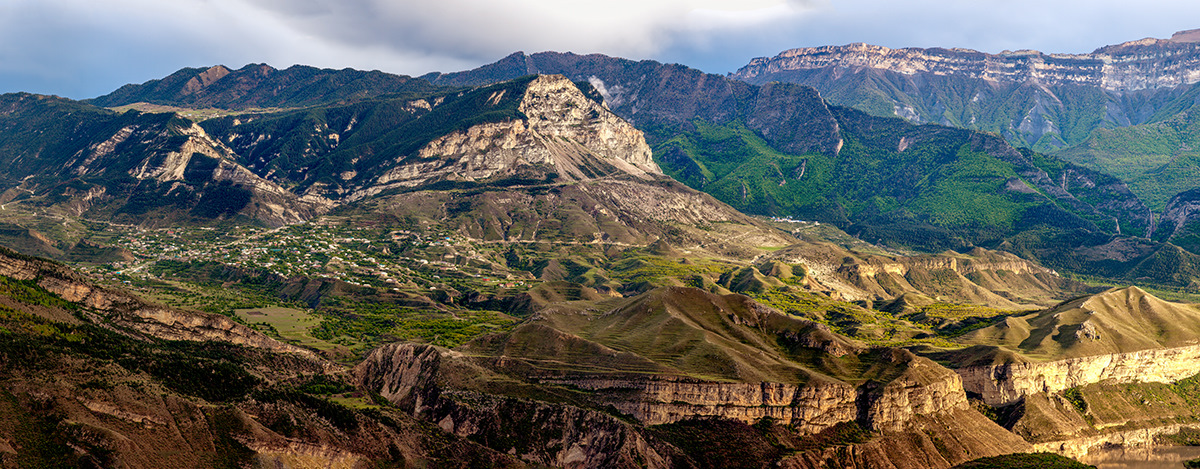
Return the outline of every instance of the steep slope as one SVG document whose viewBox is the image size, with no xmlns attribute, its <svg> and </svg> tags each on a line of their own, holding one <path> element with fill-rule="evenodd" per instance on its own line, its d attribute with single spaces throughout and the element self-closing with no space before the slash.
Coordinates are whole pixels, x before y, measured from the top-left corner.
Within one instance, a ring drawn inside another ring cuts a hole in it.
<svg viewBox="0 0 1200 469">
<path fill-rule="evenodd" d="M 0 182 L 3 203 L 17 202 L 32 209 L 52 209 L 66 216 L 83 216 L 147 226 L 242 217 L 273 226 L 303 220 L 329 209 L 329 202 L 320 198 L 301 198 L 236 163 L 234 153 L 207 135 L 199 126 L 170 114 L 114 113 L 60 98 L 23 94 L 11 94 L 0 97 Z"/>
<path fill-rule="evenodd" d="M 650 159 L 648 148 L 621 146 L 640 139 L 640 133 L 594 102 L 569 81 L 530 77 L 497 85 L 439 97 L 426 101 L 384 100 L 257 117 L 233 117 L 206 121 L 203 127 L 236 151 L 248 167 L 284 184 L 334 197 L 357 199 L 391 188 L 412 188 L 441 182 L 451 184 L 521 184 L 572 181 L 603 176 L 618 171 L 624 173 L 660 172 Z M 596 151 L 594 159 L 583 147 Z M 542 169 L 553 168 L 554 177 Z"/>
<path fill-rule="evenodd" d="M 1109 129 L 1098 129 L 1079 145 L 1057 152 L 1056 156 L 1080 165 L 1110 174 L 1125 180 L 1134 192 L 1156 211 L 1162 210 L 1169 199 L 1177 194 L 1196 187 L 1196 177 L 1200 172 L 1200 156 L 1195 149 L 1200 147 L 1200 124 L 1195 106 L 1200 95 L 1200 85 L 1194 85 L 1178 100 L 1189 105 L 1181 109 L 1164 109 L 1148 121 L 1139 125 Z"/>
<path fill-rule="evenodd" d="M 115 107 L 138 103 L 164 104 L 192 108 L 216 108 L 241 110 L 255 108 L 283 108 L 306 107 L 345 101 L 354 101 L 386 95 L 418 97 L 439 90 L 427 82 L 408 77 L 373 71 L 319 69 L 312 67 L 297 65 L 281 70 L 262 64 L 250 64 L 234 71 L 222 65 L 205 68 L 184 68 L 167 77 L 138 84 L 128 84 L 109 94 L 88 100 L 90 104 L 102 107 Z"/>
<path fill-rule="evenodd" d="M 794 49 L 769 58 L 756 58 L 731 76 L 757 85 L 774 81 L 801 83 L 818 88 L 829 101 L 879 115 L 898 116 L 917 122 L 931 122 L 999 133 L 1015 144 L 1049 152 L 1082 142 L 1096 128 L 1114 128 L 1143 123 L 1163 109 L 1177 107 L 1185 86 L 1200 80 L 1193 66 L 1200 61 L 1200 50 L 1192 35 L 1185 31 L 1165 40 L 1147 39 L 1101 48 L 1090 54 L 1045 54 L 1035 51 L 1006 51 L 994 55 L 966 49 L 894 49 L 864 44 Z"/>
<path fill-rule="evenodd" d="M 533 70 L 562 73 L 575 80 L 592 82 L 613 109 L 645 131 L 663 172 L 748 213 L 831 222 L 864 239 L 936 252 L 949 248 L 965 250 L 975 246 L 1009 251 L 1063 270 L 1178 286 L 1187 285 L 1198 258 L 1174 246 L 1143 239 L 1154 234 L 1154 215 L 1120 179 L 1049 156 L 1011 148 L 995 136 L 924 125 L 919 127 L 820 104 L 804 97 L 806 88 L 772 85 L 773 93 L 675 65 L 639 62 L 601 56 L 552 53 L 518 54 L 472 71 L 424 76 L 439 84 L 456 85 L 484 83 Z M 832 121 L 831 132 L 787 133 L 796 124 L 778 125 L 780 116 L 803 116 L 816 122 Z M 784 114 L 758 113 L 765 109 L 808 108 Z M 791 153 L 781 147 L 808 148 L 809 153 Z"/>
<path fill-rule="evenodd" d="M 673 243 L 694 247 L 709 243 L 720 252 L 724 234 L 737 232 L 749 241 L 779 246 L 787 243 L 787 237 L 754 221 L 706 195 L 687 188 L 663 176 L 641 132 L 609 111 L 584 89 L 560 76 L 533 76 L 418 103 L 391 101 L 305 111 L 305 115 L 330 125 L 313 126 L 294 113 L 241 120 L 235 117 L 204 122 L 215 137 L 228 142 L 252 168 L 294 189 L 355 204 L 346 213 L 384 213 L 439 223 L 476 239 L 491 242 L 550 241 L 647 245 L 670 234 Z M 298 153 L 285 151 L 289 142 L 300 140 L 333 142 Z M 408 114 L 388 126 L 380 115 L 400 104 Z M 345 130 L 328 139 L 326 134 L 345 125 Z"/>
<path fill-rule="evenodd" d="M 1168 201 L 1161 215 L 1160 228 L 1157 238 L 1166 240 L 1191 252 L 1200 252 L 1200 224 L 1197 224 L 1200 213 L 1197 209 L 1200 205 L 1200 189 L 1191 189 L 1177 194 Z"/>
</svg>

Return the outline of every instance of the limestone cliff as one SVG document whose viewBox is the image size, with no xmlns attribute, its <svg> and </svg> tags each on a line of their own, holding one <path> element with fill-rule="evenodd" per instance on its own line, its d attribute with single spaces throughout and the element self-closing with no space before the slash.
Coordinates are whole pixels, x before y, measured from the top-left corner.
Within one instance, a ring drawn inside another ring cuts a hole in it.
<svg viewBox="0 0 1200 469">
<path fill-rule="evenodd" d="M 1071 388 L 1105 381 L 1118 383 L 1149 382 L 1168 383 L 1193 376 L 1200 367 L 1200 345 L 1119 353 L 1041 362 L 1011 362 L 1002 364 L 964 367 L 957 370 L 967 391 L 978 395 L 991 405 L 1001 405 L 1014 402 L 1025 396 L 1042 392 L 1058 392 Z"/>
<path fill-rule="evenodd" d="M 860 43 L 846 45 L 790 49 L 770 58 L 764 57 L 756 58 L 733 74 L 735 78 L 750 80 L 782 71 L 831 67 L 883 69 L 905 74 L 929 73 L 939 75 L 953 74 L 996 81 L 1024 82 L 1034 81 L 1049 85 L 1070 83 L 1096 86 L 1111 90 L 1134 90 L 1191 84 L 1200 80 L 1200 44 L 1191 41 L 1147 39 L 1099 49 L 1089 54 L 1047 54 L 1036 51 L 1005 51 L 998 54 L 990 54 L 967 49 L 915 48 L 894 49 Z"/>
<path fill-rule="evenodd" d="M 898 49 L 862 44 L 791 49 L 778 55 L 754 59 L 730 77 L 752 83 L 789 82 L 815 87 L 831 103 L 852 107 L 875 115 L 900 117 L 916 123 L 931 123 L 994 132 L 1018 145 L 1045 152 L 1056 151 L 1087 141 L 1093 130 L 1144 124 L 1162 110 L 1178 111 L 1194 105 L 1186 90 L 1200 79 L 1200 44 L 1187 39 L 1195 34 L 1185 32 L 1168 39 L 1147 39 L 1101 48 L 1089 54 L 1049 54 L 1036 51 L 1005 51 L 994 54 L 959 48 Z"/>
<path fill-rule="evenodd" d="M 758 424 L 765 416 L 809 437 L 851 421 L 877 432 L 879 437 L 862 444 L 796 452 L 777 462 L 782 467 L 821 467 L 821 461 L 837 460 L 847 467 L 945 467 L 982 456 L 1029 450 L 1026 443 L 969 408 L 957 376 L 947 369 L 903 351 L 882 352 L 879 362 L 903 365 L 897 376 L 891 365 L 876 365 L 881 375 L 859 387 L 831 381 L 804 384 L 708 382 L 649 375 L 581 375 L 537 380 L 536 388 L 494 375 L 474 357 L 421 345 L 393 344 L 374 350 L 353 372 L 356 384 L 379 393 L 400 407 L 459 436 L 487 442 L 498 451 L 519 455 L 524 461 L 568 467 L 658 467 L 687 466 L 687 457 L 643 427 L 712 417 Z M 579 390 L 591 396 L 584 407 L 575 402 L 535 401 L 463 388 L 477 386 L 480 380 L 491 381 L 493 388 L 547 396 L 564 396 L 554 388 Z M 632 416 L 638 424 L 624 422 L 587 408 L 593 406 Z"/>
</svg>

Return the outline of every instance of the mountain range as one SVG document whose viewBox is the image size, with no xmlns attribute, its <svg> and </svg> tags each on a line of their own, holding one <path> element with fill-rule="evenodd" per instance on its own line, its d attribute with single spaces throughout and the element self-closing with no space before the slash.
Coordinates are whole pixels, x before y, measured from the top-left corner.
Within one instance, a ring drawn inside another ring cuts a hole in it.
<svg viewBox="0 0 1200 469">
<path fill-rule="evenodd" d="M 1046 451 L 1079 458 L 1104 445 L 1185 441 L 1200 424 L 1196 392 L 1200 311 L 1192 303 L 1200 270 L 1200 230 L 1184 157 L 1114 173 L 1116 140 L 1136 134 L 1186 145 L 1196 32 L 1067 56 L 1023 52 L 992 55 L 956 49 L 894 50 L 862 45 L 795 50 L 721 77 L 677 64 L 565 53 L 516 54 L 474 70 L 409 77 L 376 72 L 266 66 L 190 68 L 83 102 L 19 92 L 0 96 L 0 244 L 0 282 L 0 465 L 7 467 L 953 467 L 981 458 L 1071 465 Z"/>
</svg>

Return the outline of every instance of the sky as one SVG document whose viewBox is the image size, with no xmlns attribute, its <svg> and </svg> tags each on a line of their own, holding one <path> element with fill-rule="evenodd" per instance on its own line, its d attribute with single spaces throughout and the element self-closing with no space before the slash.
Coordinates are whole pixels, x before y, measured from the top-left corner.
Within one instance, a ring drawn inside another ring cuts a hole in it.
<svg viewBox="0 0 1200 469">
<path fill-rule="evenodd" d="M 82 99 L 105 94 L 123 85 L 163 77 L 181 68 L 222 64 L 235 69 L 249 63 L 266 63 L 281 69 L 297 63 L 326 68 L 353 68 L 409 75 L 464 70 L 493 62 L 513 52 L 565 51 L 681 63 L 712 73 L 731 73 L 755 57 L 770 56 L 791 48 L 863 42 L 891 47 L 962 47 L 994 53 L 1006 50 L 1029 49 L 1060 53 L 1087 53 L 1101 46 L 1149 37 L 1167 38 L 1175 31 L 1200 28 L 1200 3 L 1193 0 L 689 0 L 285 0 L 2 0 L 0 7 L 0 92 L 26 91 Z"/>
</svg>

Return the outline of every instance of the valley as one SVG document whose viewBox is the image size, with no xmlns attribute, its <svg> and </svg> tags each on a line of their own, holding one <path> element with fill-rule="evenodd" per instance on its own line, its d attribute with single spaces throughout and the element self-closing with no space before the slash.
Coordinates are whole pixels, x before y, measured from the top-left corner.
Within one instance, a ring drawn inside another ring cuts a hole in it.
<svg viewBox="0 0 1200 469">
<path fill-rule="evenodd" d="M 1117 445 L 1133 451 L 1164 445 L 1192 445 L 1200 428 L 1200 288 L 1190 191 L 1173 195 L 1163 208 L 1123 175 L 1003 133 L 918 123 L 835 105 L 814 87 L 708 74 L 676 64 L 549 52 L 519 53 L 475 70 L 418 77 L 306 67 L 191 68 L 86 101 L 23 93 L 0 96 L 0 409 L 0 467 L 628 467 L 947 468 L 1025 462 L 1067 466 Z M 1066 85 L 1118 83 L 1105 90 L 1134 91 L 1193 80 L 1184 72 L 1139 82 L 1125 69 L 1087 80 L 1055 68 Z M 1025 61 L 1096 62 L 1021 53 L 1002 63 L 1045 74 Z M 971 64 L 949 60 L 970 51 L 906 51 L 944 56 L 940 77 Z M 1159 46 L 1187 55 L 1191 41 L 1124 45 L 1104 53 Z"/>
</svg>

